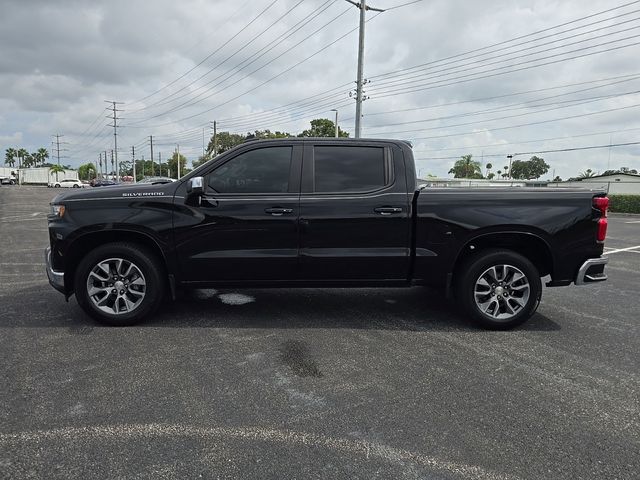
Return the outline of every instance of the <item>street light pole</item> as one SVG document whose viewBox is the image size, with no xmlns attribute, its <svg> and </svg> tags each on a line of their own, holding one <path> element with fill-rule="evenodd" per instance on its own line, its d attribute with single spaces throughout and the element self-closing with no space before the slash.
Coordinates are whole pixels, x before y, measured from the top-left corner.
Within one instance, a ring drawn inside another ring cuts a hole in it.
<svg viewBox="0 0 640 480">
<path fill-rule="evenodd" d="M 511 154 L 507 155 L 507 157 L 509 160 L 509 169 L 508 173 L 509 175 L 509 179 L 512 179 L 511 170 L 512 164 L 512 160 L 513 156 L 514 155 Z"/>
<path fill-rule="evenodd" d="M 339 110 L 335 109 L 330 110 L 335 112 L 335 137 L 338 138 L 339 136 L 338 117 L 338 111 Z"/>
</svg>

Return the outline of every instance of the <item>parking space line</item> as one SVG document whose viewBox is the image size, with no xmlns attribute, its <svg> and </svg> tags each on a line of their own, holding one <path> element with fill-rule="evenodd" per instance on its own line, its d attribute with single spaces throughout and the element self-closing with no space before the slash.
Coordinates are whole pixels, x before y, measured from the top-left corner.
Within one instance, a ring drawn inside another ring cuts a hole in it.
<svg viewBox="0 0 640 480">
<path fill-rule="evenodd" d="M 623 222 L 626 224 L 635 224 L 640 223 L 640 220 L 636 220 L 638 221 L 631 221 Z"/>
<path fill-rule="evenodd" d="M 624 248 L 607 251 L 606 251 L 602 254 L 611 254 L 621 252 L 630 251 L 640 249 L 640 245 L 637 246 Z M 633 252 L 636 253 L 638 252 Z"/>
</svg>

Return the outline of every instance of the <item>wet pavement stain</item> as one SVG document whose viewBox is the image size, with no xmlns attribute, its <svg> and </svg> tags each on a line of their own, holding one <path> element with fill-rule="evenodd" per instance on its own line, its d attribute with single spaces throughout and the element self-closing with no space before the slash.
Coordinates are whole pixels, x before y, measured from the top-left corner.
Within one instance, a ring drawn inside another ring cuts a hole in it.
<svg viewBox="0 0 640 480">
<path fill-rule="evenodd" d="M 302 377 L 322 377 L 323 375 L 314 359 L 310 356 L 308 347 L 305 342 L 294 340 L 288 340 L 283 343 L 279 349 L 280 353 L 280 360 L 292 370 L 295 375 Z"/>
</svg>

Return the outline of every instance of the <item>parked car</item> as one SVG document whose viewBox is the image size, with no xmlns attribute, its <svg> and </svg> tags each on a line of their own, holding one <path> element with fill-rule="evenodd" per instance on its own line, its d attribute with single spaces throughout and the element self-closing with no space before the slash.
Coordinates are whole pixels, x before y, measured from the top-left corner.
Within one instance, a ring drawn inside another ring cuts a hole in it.
<svg viewBox="0 0 640 480">
<path fill-rule="evenodd" d="M 146 177 L 136 183 L 143 184 L 162 184 L 175 182 L 177 180 L 167 177 L 162 177 L 159 176 L 155 177 Z"/>
<path fill-rule="evenodd" d="M 59 188 L 80 188 L 85 187 L 81 180 L 75 179 L 64 179 L 60 181 L 53 181 L 48 184 L 48 187 Z"/>
<path fill-rule="evenodd" d="M 118 185 L 118 183 L 112 180 L 104 179 L 95 179 L 90 182 L 90 186 L 95 187 L 107 186 Z"/>
<path fill-rule="evenodd" d="M 486 328 L 507 329 L 525 322 L 536 311 L 542 295 L 541 277 L 549 276 L 549 288 L 606 281 L 604 249 L 608 201 L 604 191 L 538 188 L 426 188 L 418 185 L 412 150 L 407 142 L 387 140 L 288 138 L 247 142 L 216 157 L 177 181 L 165 184 L 120 186 L 103 191 L 63 192 L 53 199 L 48 220 L 50 244 L 46 251 L 48 281 L 68 298 L 75 293 L 79 305 L 90 315 L 113 326 L 138 322 L 156 310 L 166 296 L 175 297 L 177 288 L 260 287 L 408 287 L 421 284 L 443 289 L 443 296 L 455 299 L 468 317 Z"/>
</svg>

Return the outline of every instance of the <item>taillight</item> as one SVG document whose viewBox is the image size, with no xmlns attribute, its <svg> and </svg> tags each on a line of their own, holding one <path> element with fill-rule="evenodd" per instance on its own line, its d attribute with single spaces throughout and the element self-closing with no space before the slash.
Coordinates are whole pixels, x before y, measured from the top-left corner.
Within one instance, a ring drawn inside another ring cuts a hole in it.
<svg viewBox="0 0 640 480">
<path fill-rule="evenodd" d="M 607 212 L 609 203 L 609 199 L 606 197 L 593 197 L 593 207 L 600 211 L 600 217 L 598 221 L 597 242 L 604 242 L 606 237 L 608 223 L 607 220 Z"/>
</svg>

